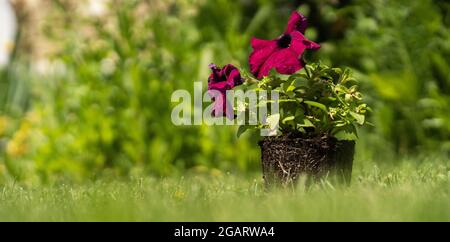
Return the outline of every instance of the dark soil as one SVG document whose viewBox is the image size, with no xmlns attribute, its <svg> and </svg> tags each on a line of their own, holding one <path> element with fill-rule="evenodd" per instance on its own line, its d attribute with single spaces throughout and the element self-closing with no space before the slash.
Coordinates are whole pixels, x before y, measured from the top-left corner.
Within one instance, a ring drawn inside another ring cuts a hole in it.
<svg viewBox="0 0 450 242">
<path fill-rule="evenodd" d="M 333 137 L 326 136 L 320 137 L 305 138 L 293 137 L 287 135 L 283 136 L 266 137 L 259 142 L 261 149 L 261 156 L 263 171 L 263 175 L 266 185 L 280 184 L 285 185 L 293 184 L 298 180 L 300 176 L 306 175 L 308 183 L 326 176 L 331 177 L 348 184 L 350 183 L 354 152 L 355 142 L 351 141 L 339 141 Z"/>
</svg>

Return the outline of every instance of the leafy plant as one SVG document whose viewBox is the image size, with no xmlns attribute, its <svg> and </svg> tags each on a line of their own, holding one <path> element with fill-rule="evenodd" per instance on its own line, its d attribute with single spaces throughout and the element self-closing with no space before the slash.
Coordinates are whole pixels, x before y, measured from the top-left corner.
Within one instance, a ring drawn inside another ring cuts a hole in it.
<svg viewBox="0 0 450 242">
<path fill-rule="evenodd" d="M 357 89 L 356 80 L 352 78 L 350 69 L 331 68 L 321 64 L 306 65 L 303 58 L 305 50 L 319 50 L 321 45 L 310 40 L 304 35 L 308 25 L 307 18 L 297 11 L 293 11 L 286 25 L 285 32 L 274 39 L 268 40 L 252 37 L 250 43 L 253 50 L 249 57 L 249 64 L 251 75 L 244 73 L 245 85 L 242 81 L 241 74 L 237 68 L 230 64 L 220 68 L 215 65 L 209 65 L 212 72 L 208 79 L 208 91 L 214 102 L 214 111 L 213 116 L 226 116 L 232 120 L 235 115 L 230 112 L 229 104 L 230 100 L 224 101 L 227 97 L 226 91 L 244 84 L 243 88 L 247 93 L 244 100 L 238 98 L 237 110 L 238 123 L 242 124 L 238 131 L 238 137 L 249 128 L 264 129 L 268 128 L 269 135 L 286 134 L 300 136 L 333 136 L 341 140 L 357 140 L 356 124 L 362 125 L 366 123 L 365 115 L 369 108 L 362 100 L 362 95 Z M 275 103 L 275 106 L 270 105 L 272 110 L 268 110 L 268 103 Z M 264 121 L 265 111 L 271 112 Z M 285 78 L 276 74 L 290 75 Z M 255 125 L 256 120 L 259 115 L 259 123 Z M 303 68 L 303 72 L 299 72 Z M 263 107 L 262 111 L 259 107 Z"/>
<path fill-rule="evenodd" d="M 370 108 L 362 100 L 362 95 L 358 90 L 358 86 L 349 69 L 333 68 L 319 63 L 315 64 L 307 65 L 302 72 L 285 77 L 274 74 L 265 77 L 261 81 L 257 82 L 251 77 L 247 76 L 247 80 L 243 87 L 246 91 L 253 90 L 258 92 L 263 91 L 274 91 L 278 94 L 279 100 L 269 99 L 268 100 L 258 99 L 258 105 L 264 105 L 271 102 L 278 102 L 279 106 L 279 113 L 272 113 L 267 117 L 267 122 L 252 126 L 247 123 L 241 126 L 238 132 L 239 136 L 245 130 L 249 129 L 274 128 L 279 121 L 278 134 L 287 134 L 305 137 L 326 135 L 335 137 L 340 140 L 353 140 L 357 139 L 357 133 L 356 126 L 367 124 L 366 115 Z M 248 113 L 251 105 L 248 101 L 244 105 Z"/>
</svg>

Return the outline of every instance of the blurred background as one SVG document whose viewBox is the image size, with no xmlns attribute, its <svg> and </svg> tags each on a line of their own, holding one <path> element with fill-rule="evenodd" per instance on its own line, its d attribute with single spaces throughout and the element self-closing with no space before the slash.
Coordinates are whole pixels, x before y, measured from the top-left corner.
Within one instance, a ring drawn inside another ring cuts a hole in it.
<svg viewBox="0 0 450 242">
<path fill-rule="evenodd" d="M 306 56 L 312 61 L 319 60 L 330 65 L 351 67 L 360 83 L 366 100 L 374 110 L 370 118 L 374 126 L 360 130 L 355 163 L 395 163 L 399 157 L 438 154 L 448 158 L 450 149 L 450 2 L 445 0 L 304 0 L 300 1 L 278 0 L 50 0 L 0 0 L 0 184 L 11 181 L 35 184 L 69 181 L 77 182 L 105 177 L 122 177 L 148 175 L 160 176 L 179 175 L 192 171 L 218 175 L 227 172 L 247 174 L 260 171 L 258 134 L 247 134 L 237 140 L 236 127 L 174 126 L 170 119 L 171 109 L 176 103 L 169 102 L 172 92 L 177 89 L 193 90 L 193 81 L 207 81 L 209 63 L 225 64 L 231 63 L 246 69 L 248 55 L 251 51 L 249 41 L 252 36 L 271 40 L 282 33 L 291 11 L 298 9 L 310 19 L 307 37 L 321 44 L 321 50 Z"/>
</svg>

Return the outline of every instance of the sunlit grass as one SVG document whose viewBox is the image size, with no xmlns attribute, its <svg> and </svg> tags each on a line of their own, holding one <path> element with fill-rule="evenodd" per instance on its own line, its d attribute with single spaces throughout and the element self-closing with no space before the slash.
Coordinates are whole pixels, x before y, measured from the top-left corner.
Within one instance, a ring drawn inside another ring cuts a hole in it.
<svg viewBox="0 0 450 242">
<path fill-rule="evenodd" d="M 214 175 L 188 174 L 184 177 L 160 178 L 133 178 L 127 181 L 121 181 L 105 179 L 91 184 L 75 185 L 62 184 L 44 187 L 32 187 L 26 188 L 16 184 L 10 184 L 0 188 L 0 220 L 7 221 L 181 221 L 450 221 L 450 166 L 449 161 L 420 163 L 409 161 L 396 166 L 379 167 L 373 164 L 355 168 L 352 185 L 348 187 L 334 186 L 325 181 L 307 189 L 301 185 L 293 190 L 282 190 L 264 191 L 258 174 L 248 177 L 230 174 Z"/>
</svg>

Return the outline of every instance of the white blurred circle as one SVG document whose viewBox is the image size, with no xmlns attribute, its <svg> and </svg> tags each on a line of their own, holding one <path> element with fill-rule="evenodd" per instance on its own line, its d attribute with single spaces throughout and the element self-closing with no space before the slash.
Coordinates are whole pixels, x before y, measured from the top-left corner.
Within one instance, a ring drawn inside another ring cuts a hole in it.
<svg viewBox="0 0 450 242">
<path fill-rule="evenodd" d="M 2 67 L 9 63 L 10 55 L 14 47 L 14 40 L 15 38 L 17 25 L 16 18 L 14 11 L 9 0 L 0 0 L 0 67 Z"/>
</svg>

